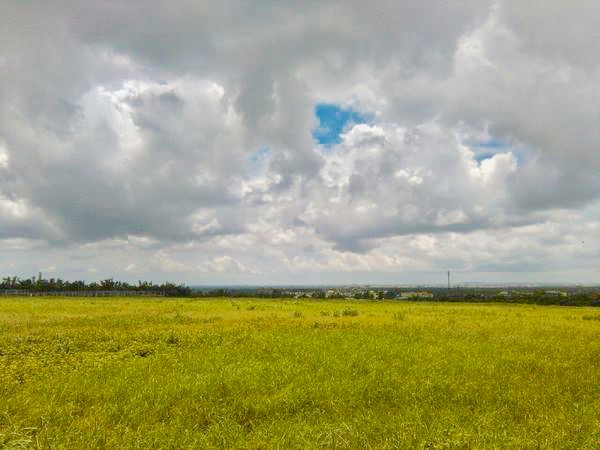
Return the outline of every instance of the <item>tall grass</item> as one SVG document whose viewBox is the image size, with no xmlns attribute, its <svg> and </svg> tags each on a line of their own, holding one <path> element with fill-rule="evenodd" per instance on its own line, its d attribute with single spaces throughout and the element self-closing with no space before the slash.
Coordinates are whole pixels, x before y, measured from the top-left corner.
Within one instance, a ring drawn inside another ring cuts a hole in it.
<svg viewBox="0 0 600 450">
<path fill-rule="evenodd" d="M 524 305 L 498 305 L 266 300 L 68 299 L 0 299 L 0 448 L 311 448 L 600 448 L 600 324 L 592 308 L 573 309 Z"/>
</svg>

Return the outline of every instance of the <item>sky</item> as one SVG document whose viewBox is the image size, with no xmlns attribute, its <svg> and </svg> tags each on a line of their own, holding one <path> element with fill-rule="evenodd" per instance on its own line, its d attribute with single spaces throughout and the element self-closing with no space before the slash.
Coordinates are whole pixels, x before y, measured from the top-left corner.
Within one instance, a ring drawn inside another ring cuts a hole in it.
<svg viewBox="0 0 600 450">
<path fill-rule="evenodd" d="M 192 284 L 233 284 L 444 283 L 447 269 L 455 282 L 545 282 L 600 283 L 600 22 L 600 9 L 594 0 L 567 1 L 474 0 L 417 2 L 413 0 L 337 1 L 180 1 L 135 0 L 45 1 L 1 0 L 0 5 L 0 274 L 29 277 L 41 271 L 45 277 L 168 281 Z"/>
</svg>

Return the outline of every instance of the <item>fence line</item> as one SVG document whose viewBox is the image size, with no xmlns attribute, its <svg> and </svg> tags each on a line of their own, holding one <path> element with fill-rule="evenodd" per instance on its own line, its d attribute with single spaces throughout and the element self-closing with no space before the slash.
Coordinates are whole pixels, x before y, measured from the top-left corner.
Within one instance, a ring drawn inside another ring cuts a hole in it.
<svg viewBox="0 0 600 450">
<path fill-rule="evenodd" d="M 124 290 L 87 290 L 65 291 L 40 291 L 25 289 L 0 289 L 0 296 L 58 296 L 81 297 L 93 297 L 132 296 L 164 296 L 166 295 L 164 291 L 146 291 Z"/>
</svg>

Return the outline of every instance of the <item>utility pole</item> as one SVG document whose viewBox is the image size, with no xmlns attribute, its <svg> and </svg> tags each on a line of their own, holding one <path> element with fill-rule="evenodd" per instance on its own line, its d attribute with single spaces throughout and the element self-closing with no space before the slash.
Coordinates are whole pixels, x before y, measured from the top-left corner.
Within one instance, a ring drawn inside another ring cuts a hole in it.
<svg viewBox="0 0 600 450">
<path fill-rule="evenodd" d="M 448 283 L 448 290 L 450 290 L 450 272 L 448 269 L 447 273 Z"/>
</svg>

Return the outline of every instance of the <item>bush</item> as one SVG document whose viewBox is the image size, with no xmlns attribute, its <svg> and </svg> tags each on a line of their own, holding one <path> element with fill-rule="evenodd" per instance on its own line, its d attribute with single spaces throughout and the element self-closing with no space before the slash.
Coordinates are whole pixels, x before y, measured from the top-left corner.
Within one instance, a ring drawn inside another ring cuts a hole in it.
<svg viewBox="0 0 600 450">
<path fill-rule="evenodd" d="M 560 302 L 560 306 L 577 306 L 576 302 L 575 302 L 571 300 L 561 300 Z"/>
<path fill-rule="evenodd" d="M 141 347 L 133 348 L 131 351 L 134 356 L 140 357 L 144 358 L 150 356 L 154 353 L 154 349 L 148 346 L 139 346 Z"/>
<path fill-rule="evenodd" d="M 179 343 L 179 339 L 175 334 L 173 331 L 171 331 L 165 340 L 166 343 L 170 345 L 176 345 Z"/>
</svg>

